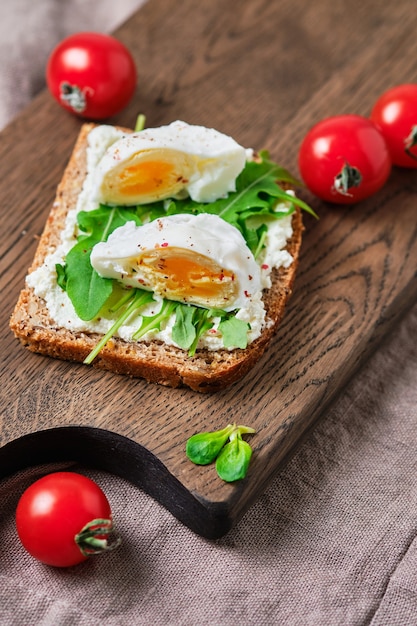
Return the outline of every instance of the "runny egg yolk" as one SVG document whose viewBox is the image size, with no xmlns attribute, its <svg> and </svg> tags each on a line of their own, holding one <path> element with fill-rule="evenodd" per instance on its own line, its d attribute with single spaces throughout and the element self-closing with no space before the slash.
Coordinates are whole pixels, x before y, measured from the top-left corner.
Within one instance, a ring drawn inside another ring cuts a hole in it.
<svg viewBox="0 0 417 626">
<path fill-rule="evenodd" d="M 143 254 L 138 260 L 138 265 L 144 278 L 149 278 L 153 285 L 156 292 L 165 297 L 185 302 L 189 301 L 205 307 L 222 308 L 229 302 L 236 298 L 238 286 L 233 272 L 224 270 L 211 258 L 189 250 L 175 247 L 153 249 Z"/>
<path fill-rule="evenodd" d="M 145 203 L 176 196 L 183 190 L 188 181 L 191 171 L 190 157 L 175 150 L 163 149 L 141 151 L 134 154 L 108 171 L 103 177 L 100 190 L 102 195 L 110 204 L 133 204 Z"/>
</svg>

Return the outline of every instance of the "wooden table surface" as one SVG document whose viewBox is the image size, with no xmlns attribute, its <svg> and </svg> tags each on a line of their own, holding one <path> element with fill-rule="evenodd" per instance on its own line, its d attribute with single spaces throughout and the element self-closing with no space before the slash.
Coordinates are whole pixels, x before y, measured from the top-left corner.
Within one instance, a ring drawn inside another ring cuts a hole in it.
<svg viewBox="0 0 417 626">
<path fill-rule="evenodd" d="M 417 171 L 395 169 L 383 191 L 355 207 L 337 208 L 320 202 L 303 191 L 303 196 L 321 216 L 319 222 L 308 216 L 296 287 L 284 320 L 267 354 L 244 380 L 225 391 L 207 397 L 184 389 L 170 389 L 29 353 L 17 343 L 7 327 L 9 319 L 81 123 L 58 107 L 45 91 L 1 133 L 0 152 L 2 214 L 0 272 L 2 301 L 1 352 L 0 477 L 30 465 L 57 460 L 73 460 L 126 477 L 151 494 L 194 531 L 209 538 L 221 536 L 241 517 L 327 406 L 343 387 L 393 325 L 417 299 Z M 145 113 L 149 127 L 179 119 L 217 128 L 248 147 L 269 149 L 273 158 L 297 174 L 297 153 L 302 137 L 311 125 L 329 115 L 344 113 L 369 114 L 374 99 L 387 88 L 400 82 L 417 82 L 417 13 L 414 0 L 335 2 L 331 0 L 279 0 L 184 0 L 180 3 L 150 0 L 115 33 L 133 52 L 139 71 L 139 85 L 133 102 L 111 122 L 132 126 L 139 112 Z M 195 467 L 184 457 L 185 440 L 194 432 L 220 428 L 234 420 L 252 426 L 258 432 L 250 439 L 255 452 L 247 478 L 236 484 L 225 484 L 216 476 L 213 466 Z"/>
</svg>

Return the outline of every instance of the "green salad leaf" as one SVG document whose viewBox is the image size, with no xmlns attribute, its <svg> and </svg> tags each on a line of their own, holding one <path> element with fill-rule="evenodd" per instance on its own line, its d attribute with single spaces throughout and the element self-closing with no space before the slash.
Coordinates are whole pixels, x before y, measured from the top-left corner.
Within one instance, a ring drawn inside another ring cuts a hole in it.
<svg viewBox="0 0 417 626">
<path fill-rule="evenodd" d="M 198 433 L 189 438 L 186 443 L 186 456 L 194 463 L 200 465 L 206 465 L 214 462 L 217 457 L 229 438 L 234 429 L 233 425 L 230 424 L 223 429 L 218 431 Z"/>
<path fill-rule="evenodd" d="M 87 212 L 83 211 L 78 214 L 77 218 L 80 231 L 77 242 L 67 255 L 65 266 L 57 266 L 57 273 L 60 278 L 60 285 L 64 286 L 77 314 L 82 320 L 89 321 L 96 317 L 112 293 L 114 281 L 100 276 L 91 265 L 90 259 L 92 248 L 101 241 L 106 241 L 109 235 L 117 228 L 132 220 L 137 224 L 141 224 L 140 220 L 136 214 L 129 209 L 101 205 L 98 209 Z"/>
<path fill-rule="evenodd" d="M 198 433 L 190 437 L 186 443 L 186 455 L 189 460 L 198 465 L 207 465 L 215 461 L 215 466 L 218 476 L 226 482 L 232 482 L 243 479 L 247 473 L 252 454 L 251 446 L 241 436 L 245 434 L 255 434 L 255 429 L 242 425 L 230 424 L 223 429 L 215 431 Z"/>
<path fill-rule="evenodd" d="M 123 305 L 127 305 L 106 334 L 101 339 L 89 354 L 84 361 L 85 364 L 90 364 L 96 357 L 109 340 L 115 335 L 117 331 L 133 314 L 138 312 L 143 306 L 153 300 L 153 296 L 152 292 L 136 289 L 138 290 L 132 290 L 127 294 L 128 298 L 124 295 L 119 303 L 114 308 L 114 310 L 119 310 Z"/>
<path fill-rule="evenodd" d="M 190 305 L 182 304 L 178 303 L 176 310 L 176 319 L 172 329 L 172 338 L 180 347 L 188 351 L 189 356 L 193 356 L 197 348 L 199 339 L 209 330 L 214 327 L 214 319 L 219 318 L 218 329 L 222 336 L 223 340 L 223 344 L 225 348 L 247 348 L 249 324 L 235 317 L 236 311 L 228 312 L 215 309 L 206 309 Z"/>
<path fill-rule="evenodd" d="M 142 315 L 142 322 L 137 331 L 133 334 L 133 339 L 137 340 L 148 332 L 154 330 L 161 330 L 161 325 L 163 321 L 167 320 L 175 309 L 178 303 L 170 300 L 163 300 L 161 308 L 159 312 L 151 316 Z"/>
<path fill-rule="evenodd" d="M 217 473 L 221 479 L 227 482 L 231 482 L 242 479 L 246 476 L 252 454 L 251 446 L 247 442 L 243 440 L 241 434 L 237 432 L 232 434 L 228 443 L 225 445 L 216 459 L 215 464 Z"/>
<path fill-rule="evenodd" d="M 197 330 L 194 321 L 195 316 L 199 313 L 197 307 L 186 305 L 179 305 L 176 310 L 176 318 L 175 323 L 172 329 L 172 338 L 182 349 L 189 350 L 194 343 L 197 336 Z"/>
<path fill-rule="evenodd" d="M 173 199 L 140 205 L 136 206 L 135 213 L 142 224 L 164 216 L 185 213 L 193 214 L 208 213 L 217 215 L 240 230 L 247 242 L 249 248 L 253 251 L 257 249 L 264 230 L 251 229 L 248 223 L 249 218 L 256 217 L 279 219 L 294 212 L 296 206 L 317 217 L 313 210 L 303 201 L 284 190 L 279 183 L 283 183 L 298 187 L 303 184 L 295 178 L 285 169 L 270 160 L 268 152 L 263 150 L 259 155 L 259 160 L 247 162 L 243 170 L 236 180 L 236 191 L 229 193 L 226 198 L 222 198 L 210 203 L 197 202 L 189 198 Z M 282 203 L 286 205 L 278 211 L 277 206 Z"/>
<path fill-rule="evenodd" d="M 252 252 L 259 251 L 260 239 L 264 239 L 265 227 L 255 229 L 250 227 L 249 222 L 251 217 L 262 217 L 266 219 L 279 219 L 293 213 L 296 205 L 313 215 L 314 211 L 299 198 L 287 193 L 278 183 L 286 183 L 296 186 L 302 185 L 287 170 L 270 161 L 268 152 L 264 151 L 259 154 L 261 160 L 248 162 L 236 181 L 236 191 L 228 194 L 227 198 L 222 198 L 210 203 L 196 202 L 189 198 L 178 200 L 173 199 L 163 208 L 163 203 L 156 203 L 158 206 L 148 205 L 142 205 L 137 209 L 144 221 L 148 217 L 152 218 L 183 213 L 197 214 L 202 213 L 208 213 L 217 215 L 240 230 Z M 282 203 L 286 204 L 281 210 L 277 210 L 277 206 Z"/>
<path fill-rule="evenodd" d="M 234 316 L 228 316 L 219 323 L 219 330 L 223 337 L 223 343 L 226 348 L 231 348 L 236 347 L 245 349 L 247 346 L 247 334 L 250 327 L 248 323 L 241 320 Z"/>
</svg>

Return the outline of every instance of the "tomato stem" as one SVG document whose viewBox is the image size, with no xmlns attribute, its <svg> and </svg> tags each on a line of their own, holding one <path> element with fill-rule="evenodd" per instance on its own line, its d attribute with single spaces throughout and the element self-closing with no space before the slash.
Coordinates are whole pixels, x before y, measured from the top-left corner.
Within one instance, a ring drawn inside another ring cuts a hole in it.
<svg viewBox="0 0 417 626">
<path fill-rule="evenodd" d="M 334 188 L 336 192 L 342 195 L 346 196 L 350 196 L 349 190 L 353 187 L 359 187 L 362 181 L 362 177 L 361 173 L 357 167 L 353 166 L 346 162 L 341 170 L 337 175 L 334 180 Z"/>
<path fill-rule="evenodd" d="M 405 139 L 405 151 L 407 155 L 411 158 L 415 160 L 417 160 L 417 155 L 412 152 L 411 153 L 411 149 L 415 147 L 417 144 L 417 125 L 413 125 L 411 129 L 409 136 Z"/>
<path fill-rule="evenodd" d="M 121 538 L 115 530 L 113 523 L 111 519 L 94 519 L 85 525 L 80 532 L 75 535 L 75 541 L 83 555 L 88 556 L 99 554 L 112 550 L 118 547 L 121 542 Z"/>
<path fill-rule="evenodd" d="M 60 101 L 65 104 L 69 106 L 75 113 L 80 114 L 84 112 L 86 108 L 87 104 L 86 99 L 86 93 L 88 89 L 82 89 L 76 85 L 72 85 L 65 81 L 60 84 Z"/>
</svg>

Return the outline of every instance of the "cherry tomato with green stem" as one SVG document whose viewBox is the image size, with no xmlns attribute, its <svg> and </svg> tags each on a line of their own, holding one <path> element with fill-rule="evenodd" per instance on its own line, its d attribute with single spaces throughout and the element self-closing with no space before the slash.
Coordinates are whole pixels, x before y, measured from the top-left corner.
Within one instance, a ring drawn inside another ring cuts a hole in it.
<svg viewBox="0 0 417 626">
<path fill-rule="evenodd" d="M 371 119 L 378 127 L 385 138 L 394 165 L 407 168 L 417 168 L 417 84 L 402 84 L 391 88 L 382 94 L 375 103 L 371 112 Z"/>
<path fill-rule="evenodd" d="M 16 526 L 18 535 L 24 547 L 33 557 L 46 564 L 59 567 L 73 566 L 84 561 L 91 555 L 114 549 L 121 542 L 114 530 L 110 506 L 107 498 L 99 486 L 86 476 L 72 472 L 56 472 L 44 476 L 30 485 L 20 498 L 16 511 Z"/>
<path fill-rule="evenodd" d="M 110 35 L 93 32 L 82 32 L 70 35 L 61 41 L 50 54 L 46 70 L 46 80 L 48 88 L 54 98 L 62 107 L 78 116 L 94 120 L 101 120 L 114 115 L 122 110 L 132 98 L 137 84 L 137 73 L 134 60 L 130 52 L 124 44 Z"/>
<path fill-rule="evenodd" d="M 391 161 L 385 139 L 372 121 L 360 115 L 345 114 L 326 118 L 315 125 L 307 132 L 300 146 L 298 158 L 299 171 L 304 182 L 311 192 L 321 199 L 335 204 L 354 204 L 374 194 L 381 189 L 389 177 L 391 169 Z"/>
</svg>

